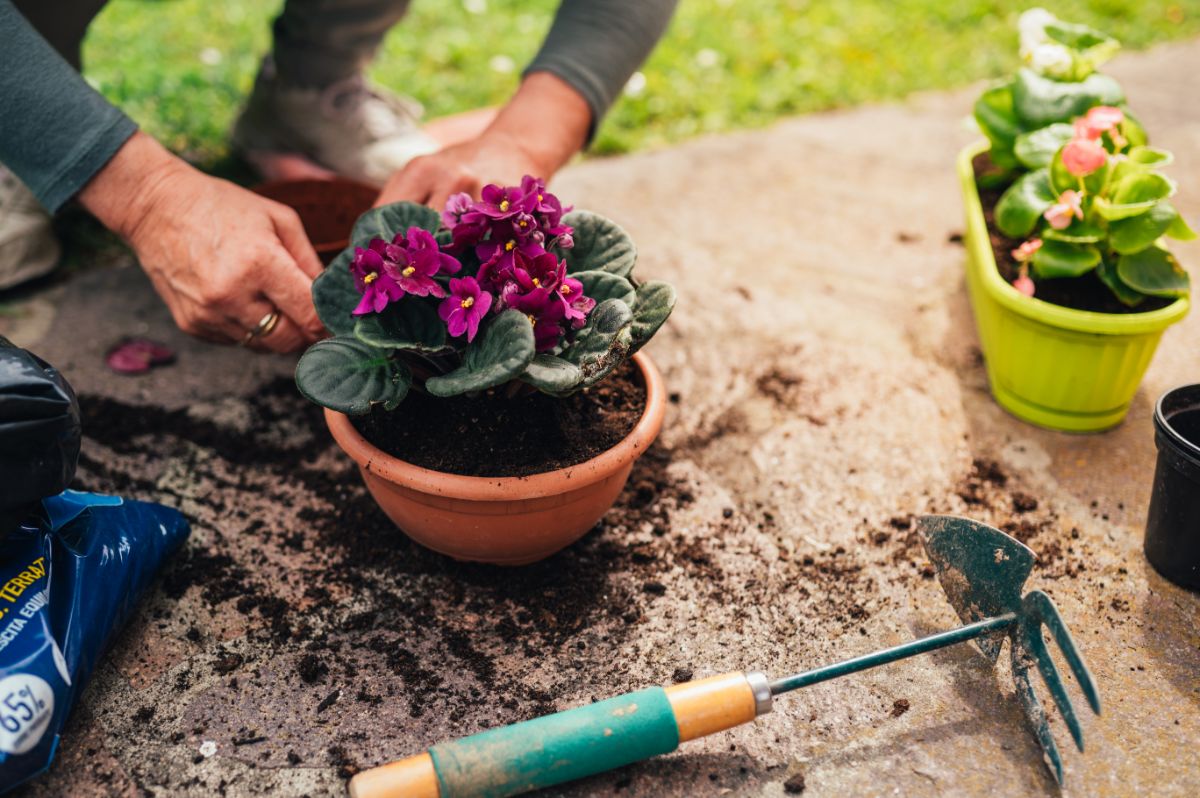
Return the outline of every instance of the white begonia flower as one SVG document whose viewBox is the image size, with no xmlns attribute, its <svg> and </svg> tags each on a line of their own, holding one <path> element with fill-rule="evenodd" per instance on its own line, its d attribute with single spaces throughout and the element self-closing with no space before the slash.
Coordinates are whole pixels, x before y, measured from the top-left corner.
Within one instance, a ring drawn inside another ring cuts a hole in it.
<svg viewBox="0 0 1200 798">
<path fill-rule="evenodd" d="M 1032 52 L 1025 59 L 1031 69 L 1040 75 L 1055 79 L 1066 80 L 1071 78 L 1074 70 L 1075 58 L 1073 52 L 1063 45 L 1055 43 L 1045 43 L 1033 48 Z"/>
<path fill-rule="evenodd" d="M 1044 38 L 1044 31 L 1047 26 L 1058 22 L 1058 18 L 1050 12 L 1042 8 L 1032 8 L 1022 13 L 1018 20 L 1018 30 L 1022 37 L 1029 36 L 1040 36 Z"/>
<path fill-rule="evenodd" d="M 1058 22 L 1058 18 L 1041 7 L 1028 10 L 1021 15 L 1018 21 L 1018 27 L 1020 43 L 1020 53 L 1022 58 L 1028 60 L 1035 48 L 1050 41 L 1045 31 L 1048 25 Z"/>
</svg>

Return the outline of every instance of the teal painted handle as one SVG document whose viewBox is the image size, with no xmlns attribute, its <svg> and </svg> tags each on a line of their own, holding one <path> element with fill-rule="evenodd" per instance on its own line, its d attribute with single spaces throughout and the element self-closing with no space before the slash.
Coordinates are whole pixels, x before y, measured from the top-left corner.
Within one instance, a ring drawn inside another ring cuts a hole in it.
<svg viewBox="0 0 1200 798">
<path fill-rule="evenodd" d="M 595 774 L 675 750 L 680 742 L 677 722 L 666 694 L 662 687 L 654 687 L 575 709 L 497 729 L 430 748 L 442 798 L 502 798 Z"/>
</svg>

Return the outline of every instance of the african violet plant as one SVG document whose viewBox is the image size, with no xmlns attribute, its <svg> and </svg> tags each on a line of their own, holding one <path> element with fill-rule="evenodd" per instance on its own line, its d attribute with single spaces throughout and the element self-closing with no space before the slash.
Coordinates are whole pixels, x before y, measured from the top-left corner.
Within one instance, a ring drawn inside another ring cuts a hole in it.
<svg viewBox="0 0 1200 798">
<path fill-rule="evenodd" d="M 350 246 L 313 283 L 313 298 L 319 317 L 334 337 L 312 345 L 296 367 L 298 388 L 313 402 L 346 414 L 365 414 L 377 405 L 394 410 L 413 387 L 439 397 L 478 393 L 503 386 L 509 395 L 525 386 L 563 397 L 602 380 L 649 340 L 668 318 L 675 301 L 675 291 L 668 283 L 633 281 L 636 250 L 630 237 L 615 223 L 594 213 L 566 209 L 541 181 L 527 175 L 517 187 L 486 186 L 478 202 L 463 193 L 450 198 L 443 213 L 404 201 L 364 213 L 353 229 Z"/>
<path fill-rule="evenodd" d="M 1117 82 L 1093 70 L 1117 50 L 1117 42 L 1085 27 L 1060 22 L 1044 10 L 1034 9 L 1021 15 L 1021 53 L 1027 64 L 1011 82 L 986 90 L 975 107 L 975 117 L 991 142 L 990 159 L 1015 179 L 995 206 L 995 226 L 1008 237 L 1027 240 L 1011 253 L 1020 266 L 1014 287 L 1028 297 L 1036 293 L 1035 279 L 1070 278 L 1093 272 L 1126 306 L 1135 307 L 1151 296 L 1173 298 L 1188 294 L 1189 277 L 1162 243 L 1163 236 L 1186 240 L 1196 236 L 1169 201 L 1176 184 L 1158 170 L 1172 161 L 1169 152 L 1147 146 L 1147 135 L 1123 104 L 1124 97 Z"/>
</svg>

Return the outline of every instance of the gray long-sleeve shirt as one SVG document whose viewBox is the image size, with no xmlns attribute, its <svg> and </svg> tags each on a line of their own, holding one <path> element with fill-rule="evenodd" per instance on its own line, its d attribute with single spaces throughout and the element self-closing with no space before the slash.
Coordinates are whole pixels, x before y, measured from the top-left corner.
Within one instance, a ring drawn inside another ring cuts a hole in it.
<svg viewBox="0 0 1200 798">
<path fill-rule="evenodd" d="M 76 194 L 137 129 L 135 123 L 96 92 L 38 33 L 8 0 L 0 0 L 0 162 L 24 181 L 47 209 L 54 211 Z M 617 97 L 628 78 L 644 60 L 665 29 L 678 0 L 563 0 L 544 45 L 525 72 L 544 71 L 558 75 L 582 95 L 593 112 L 593 129 Z"/>
</svg>

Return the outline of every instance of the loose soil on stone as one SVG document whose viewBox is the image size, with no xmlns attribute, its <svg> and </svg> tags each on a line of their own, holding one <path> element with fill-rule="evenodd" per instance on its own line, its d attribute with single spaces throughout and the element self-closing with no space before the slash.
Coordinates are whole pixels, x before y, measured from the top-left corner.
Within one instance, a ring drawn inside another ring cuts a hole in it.
<svg viewBox="0 0 1200 798">
<path fill-rule="evenodd" d="M 539 392 L 508 398 L 495 391 L 481 395 L 440 398 L 413 390 L 395 412 L 377 409 L 369 415 L 351 419 L 355 427 L 371 444 L 402 460 L 427 469 L 464 476 L 519 477 L 570 467 L 592 458 L 613 447 L 631 432 L 645 410 L 646 390 L 636 366 L 630 361 L 599 384 L 560 399 Z"/>
<path fill-rule="evenodd" d="M 1149 297 L 1136 307 L 1130 307 L 1120 302 L 1102 282 L 1094 270 L 1078 278 L 1046 279 L 1035 279 L 1037 298 L 1055 305 L 1081 310 L 1112 314 L 1124 314 L 1148 312 L 1168 306 L 1175 300 L 1159 297 Z M 995 227 L 994 208 L 1008 186 L 988 187 L 979 184 L 979 193 L 997 269 L 1004 280 L 1011 284 L 1018 278 L 1020 264 L 1012 257 L 1012 251 L 1022 244 L 1024 240 L 1008 238 Z M 986 152 L 975 157 L 973 164 L 977 179 L 996 170 Z"/>
</svg>

